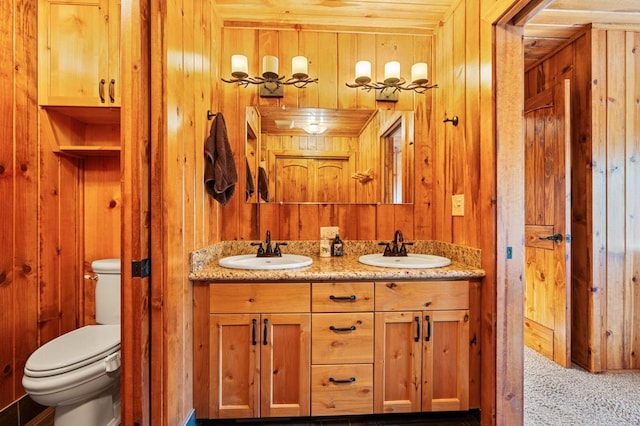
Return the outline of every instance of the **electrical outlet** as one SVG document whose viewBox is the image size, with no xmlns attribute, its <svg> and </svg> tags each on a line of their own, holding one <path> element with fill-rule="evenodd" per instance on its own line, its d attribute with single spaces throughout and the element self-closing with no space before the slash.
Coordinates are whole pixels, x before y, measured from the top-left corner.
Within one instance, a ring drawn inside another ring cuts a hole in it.
<svg viewBox="0 0 640 426">
<path fill-rule="evenodd" d="M 464 194 L 455 194 L 457 195 L 452 195 L 452 216 L 464 216 Z"/>
</svg>

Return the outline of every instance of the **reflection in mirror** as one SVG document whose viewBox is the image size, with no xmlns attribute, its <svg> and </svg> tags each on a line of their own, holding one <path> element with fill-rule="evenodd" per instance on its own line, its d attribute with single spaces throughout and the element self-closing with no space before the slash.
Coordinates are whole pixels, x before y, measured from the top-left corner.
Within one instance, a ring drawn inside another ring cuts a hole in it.
<svg viewBox="0 0 640 426">
<path fill-rule="evenodd" d="M 246 118 L 246 201 L 252 203 L 336 203 L 393 204 L 413 202 L 414 156 L 413 150 L 414 118 L 412 111 L 373 110 L 350 110 L 270 107 L 247 107 Z"/>
</svg>

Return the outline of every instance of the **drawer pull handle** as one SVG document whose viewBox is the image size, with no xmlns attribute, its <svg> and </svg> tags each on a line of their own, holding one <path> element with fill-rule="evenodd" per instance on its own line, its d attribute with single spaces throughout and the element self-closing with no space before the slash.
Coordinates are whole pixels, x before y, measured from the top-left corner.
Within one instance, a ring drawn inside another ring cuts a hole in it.
<svg viewBox="0 0 640 426">
<path fill-rule="evenodd" d="M 257 320 L 254 318 L 252 321 L 252 345 L 257 345 L 256 332 L 257 324 Z"/>
<path fill-rule="evenodd" d="M 329 298 L 334 301 L 355 301 L 356 299 L 356 295 L 346 296 L 338 296 L 330 295 Z"/>
<path fill-rule="evenodd" d="M 356 381 L 356 379 L 355 377 L 351 377 L 348 379 L 335 379 L 332 377 L 330 377 L 329 380 L 330 382 L 340 384 L 347 383 L 351 383 Z"/>
<path fill-rule="evenodd" d="M 416 324 L 416 336 L 414 339 L 415 342 L 419 342 L 421 333 L 421 330 L 420 317 L 416 316 L 415 318 Z"/>
<path fill-rule="evenodd" d="M 355 331 L 357 326 L 353 325 L 350 327 L 338 327 L 330 326 L 329 328 L 331 331 L 340 332 Z"/>
<path fill-rule="evenodd" d="M 263 340 L 263 345 L 268 345 L 268 319 L 265 318 L 264 321 Z"/>
<path fill-rule="evenodd" d="M 431 327 L 430 316 L 427 315 L 425 318 L 427 323 L 427 328 L 425 341 L 430 341 Z"/>
</svg>

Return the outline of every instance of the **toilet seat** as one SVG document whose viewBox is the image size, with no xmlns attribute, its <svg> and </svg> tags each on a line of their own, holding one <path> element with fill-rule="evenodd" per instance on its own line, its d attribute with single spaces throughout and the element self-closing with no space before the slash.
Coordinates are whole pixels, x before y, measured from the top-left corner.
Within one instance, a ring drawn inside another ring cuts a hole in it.
<svg viewBox="0 0 640 426">
<path fill-rule="evenodd" d="M 36 378 L 49 377 L 59 375 L 80 369 L 97 361 L 106 359 L 110 355 L 120 350 L 120 325 L 90 325 L 72 331 L 56 338 L 36 350 L 28 359 L 24 371 L 26 376 Z"/>
</svg>

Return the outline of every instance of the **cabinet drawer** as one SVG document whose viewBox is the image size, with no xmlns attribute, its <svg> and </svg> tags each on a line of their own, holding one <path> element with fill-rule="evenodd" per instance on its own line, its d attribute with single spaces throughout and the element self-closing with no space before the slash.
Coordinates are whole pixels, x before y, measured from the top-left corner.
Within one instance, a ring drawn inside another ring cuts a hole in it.
<svg viewBox="0 0 640 426">
<path fill-rule="evenodd" d="M 276 284 L 212 284 L 210 288 L 210 313 L 248 313 L 271 312 L 281 313 L 306 312 L 310 312 L 310 284 L 306 283 Z"/>
<path fill-rule="evenodd" d="M 349 314 L 312 314 L 312 364 L 362 363 L 373 362 L 373 313 L 353 313 Z"/>
<path fill-rule="evenodd" d="M 311 416 L 358 414 L 371 414 L 373 410 L 373 369 L 372 364 L 352 364 L 348 365 L 326 365 L 312 366 L 311 412 Z"/>
<path fill-rule="evenodd" d="M 312 286 L 312 308 L 313 312 L 340 312 L 369 311 L 373 311 L 374 289 L 373 283 L 314 283 Z"/>
<path fill-rule="evenodd" d="M 435 310 L 469 309 L 469 290 L 467 281 L 433 281 L 431 282 L 381 282 L 375 284 L 375 311 Z"/>
</svg>

